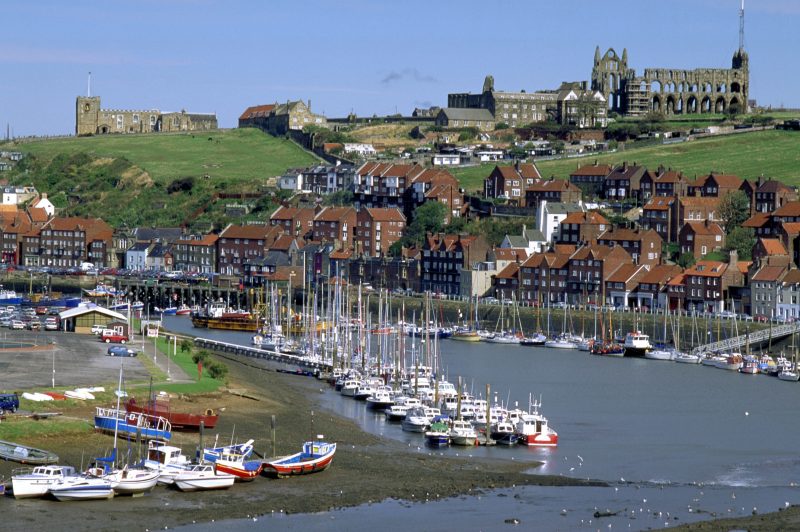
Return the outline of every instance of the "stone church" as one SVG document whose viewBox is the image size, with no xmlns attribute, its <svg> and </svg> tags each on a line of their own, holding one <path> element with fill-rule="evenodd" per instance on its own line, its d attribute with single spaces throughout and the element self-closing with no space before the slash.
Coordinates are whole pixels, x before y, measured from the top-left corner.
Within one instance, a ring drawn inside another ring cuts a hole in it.
<svg viewBox="0 0 800 532">
<path fill-rule="evenodd" d="M 198 131 L 213 130 L 218 128 L 217 118 L 214 113 L 190 113 L 184 110 L 177 112 L 162 112 L 156 109 L 140 110 L 102 109 L 100 96 L 78 96 L 76 100 L 76 122 L 75 133 L 79 136 L 119 133 L 177 132 L 184 131 Z"/>
</svg>

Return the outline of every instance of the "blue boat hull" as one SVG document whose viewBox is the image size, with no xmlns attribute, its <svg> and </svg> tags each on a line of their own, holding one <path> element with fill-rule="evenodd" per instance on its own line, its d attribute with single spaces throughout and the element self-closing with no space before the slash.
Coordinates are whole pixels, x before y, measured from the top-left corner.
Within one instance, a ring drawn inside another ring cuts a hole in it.
<svg viewBox="0 0 800 532">
<path fill-rule="evenodd" d="M 152 427 L 138 427 L 134 424 L 129 424 L 126 420 L 120 420 L 117 430 L 118 434 L 124 437 L 135 438 L 138 430 L 140 437 L 148 439 L 163 439 L 167 440 L 171 439 L 171 431 L 162 430 Z M 114 433 L 117 420 L 112 417 L 96 416 L 95 417 L 95 429 Z"/>
</svg>

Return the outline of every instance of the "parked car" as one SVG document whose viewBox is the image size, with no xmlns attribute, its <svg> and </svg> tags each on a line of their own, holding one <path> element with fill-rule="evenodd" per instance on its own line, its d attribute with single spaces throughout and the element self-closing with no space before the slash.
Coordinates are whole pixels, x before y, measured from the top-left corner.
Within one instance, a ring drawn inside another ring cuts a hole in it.
<svg viewBox="0 0 800 532">
<path fill-rule="evenodd" d="M 122 346 L 110 346 L 107 351 L 107 356 L 132 357 L 137 357 L 137 352 L 132 349 Z"/>
<path fill-rule="evenodd" d="M 21 330 L 25 329 L 25 324 L 23 321 L 17 320 L 12 320 L 11 323 L 10 328 L 14 330 Z"/>
<path fill-rule="evenodd" d="M 116 343 L 125 344 L 129 340 L 128 336 L 117 331 L 105 330 L 100 337 L 101 341 L 108 343 Z"/>
<path fill-rule="evenodd" d="M 768 317 L 764 315 L 757 315 L 753 317 L 753 319 L 754 321 L 764 323 L 768 321 Z"/>
<path fill-rule="evenodd" d="M 13 413 L 19 408 L 19 396 L 15 393 L 8 393 L 6 394 L 0 394 L 0 412 L 4 412 L 9 411 Z"/>
<path fill-rule="evenodd" d="M 0 326 L 5 327 L 10 327 L 12 322 L 12 318 L 7 316 L 0 318 Z"/>
<path fill-rule="evenodd" d="M 106 326 L 102 324 L 96 324 L 92 326 L 91 331 L 92 334 L 99 335 L 106 329 Z"/>
<path fill-rule="evenodd" d="M 28 329 L 33 331 L 37 329 L 37 331 L 41 329 L 41 322 L 38 320 L 32 320 L 28 325 Z"/>
<path fill-rule="evenodd" d="M 50 331 L 58 330 L 58 320 L 59 319 L 54 316 L 50 316 L 45 319 L 44 325 L 44 329 Z"/>
</svg>

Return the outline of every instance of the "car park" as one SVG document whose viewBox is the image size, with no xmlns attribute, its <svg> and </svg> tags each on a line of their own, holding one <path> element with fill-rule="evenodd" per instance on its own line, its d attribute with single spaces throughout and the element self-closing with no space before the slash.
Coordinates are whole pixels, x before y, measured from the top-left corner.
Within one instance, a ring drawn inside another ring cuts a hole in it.
<svg viewBox="0 0 800 532">
<path fill-rule="evenodd" d="M 123 346 L 110 346 L 107 351 L 107 356 L 132 357 L 137 357 L 137 352 L 127 347 Z"/>
</svg>

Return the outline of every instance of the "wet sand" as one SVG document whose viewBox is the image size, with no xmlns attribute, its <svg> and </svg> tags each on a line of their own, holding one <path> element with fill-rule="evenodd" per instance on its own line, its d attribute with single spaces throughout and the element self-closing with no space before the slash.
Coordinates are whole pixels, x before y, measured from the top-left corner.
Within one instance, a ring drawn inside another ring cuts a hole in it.
<svg viewBox="0 0 800 532">
<path fill-rule="evenodd" d="M 277 422 L 276 454 L 281 455 L 297 452 L 302 442 L 319 434 L 339 444 L 332 467 L 322 473 L 280 480 L 261 477 L 249 483 L 241 483 L 224 492 L 183 493 L 160 487 L 140 498 L 119 497 L 112 500 L 63 503 L 47 500 L 18 500 L 8 497 L 1 501 L 4 530 L 41 530 L 55 525 L 60 529 L 85 530 L 154 529 L 215 520 L 250 517 L 274 512 L 297 513 L 322 511 L 392 498 L 413 501 L 423 501 L 517 485 L 574 486 L 604 486 L 604 482 L 590 482 L 558 476 L 541 476 L 522 472 L 531 468 L 531 464 L 504 460 L 445 458 L 432 451 L 422 453 L 402 443 L 377 437 L 364 432 L 352 422 L 325 411 L 318 403 L 326 384 L 311 378 L 278 373 L 259 367 L 249 360 L 225 359 L 231 371 L 228 390 L 245 395 L 236 395 L 227 391 L 175 401 L 172 408 L 195 411 L 210 408 L 222 411 L 217 430 L 205 433 L 205 444 L 210 445 L 218 433 L 220 443 L 230 440 L 255 439 L 257 452 L 271 457 L 270 418 L 275 414 Z M 62 458 L 62 462 L 77 466 L 86 465 L 93 457 L 106 455 L 114 443 L 109 435 L 89 433 L 82 437 L 66 438 L 53 437 L 31 440 L 24 443 L 56 451 Z M 800 508 L 790 508 L 785 511 L 734 520 L 710 521 L 685 525 L 677 529 L 703 531 L 740 529 L 759 530 L 800 530 Z M 199 442 L 198 434 L 176 433 L 172 442 L 181 445 L 187 455 L 193 452 Z M 95 407 L 88 406 L 71 414 L 91 421 Z M 7 476 L 18 464 L 0 462 L 0 474 Z M 137 449 L 122 441 L 119 446 L 122 452 L 137 455 Z"/>
</svg>

